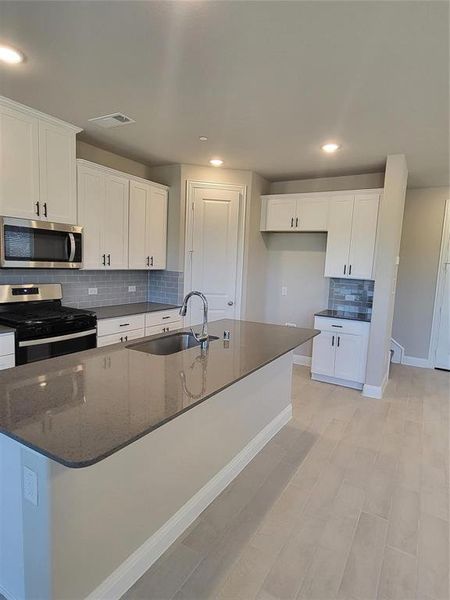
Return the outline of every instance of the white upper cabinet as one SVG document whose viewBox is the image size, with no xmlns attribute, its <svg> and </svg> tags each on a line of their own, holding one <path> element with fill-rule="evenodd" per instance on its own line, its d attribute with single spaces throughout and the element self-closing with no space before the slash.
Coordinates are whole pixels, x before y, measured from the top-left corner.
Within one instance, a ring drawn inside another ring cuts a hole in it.
<svg viewBox="0 0 450 600">
<path fill-rule="evenodd" d="M 325 277 L 339 277 L 357 279 L 372 279 L 377 226 L 377 222 L 380 193 L 362 193 L 334 198 L 330 205 L 328 236 L 325 269 Z"/>
<path fill-rule="evenodd" d="M 168 192 L 164 187 L 155 185 L 143 180 L 130 180 L 129 236 L 129 267 L 135 269 L 165 269 L 166 265 L 167 221 L 167 210 Z"/>
<path fill-rule="evenodd" d="M 78 224 L 83 226 L 83 268 L 88 269 L 128 269 L 128 211 L 129 181 L 127 177 L 111 173 L 107 169 L 85 161 L 79 161 L 78 170 Z"/>
<path fill-rule="evenodd" d="M 42 216 L 50 221 L 71 224 L 75 224 L 77 217 L 76 194 L 76 142 L 74 133 L 66 129 L 44 121 L 39 121 L 39 160 L 40 182 L 40 200 L 42 208 Z"/>
<path fill-rule="evenodd" d="M 38 119 L 29 115 L 4 106 L 0 102 L 0 212 L 2 216 L 10 216 L 30 219 L 37 218 L 39 206 L 39 123 Z"/>
<path fill-rule="evenodd" d="M 293 232 L 306 231 L 326 231 L 327 229 L 329 199 L 326 197 L 308 196 L 304 194 L 282 194 L 278 195 L 262 196 L 261 231 L 289 231 Z"/>
<path fill-rule="evenodd" d="M 76 223 L 76 163 L 75 152 L 76 134 L 80 129 L 0 96 L 0 215 L 21 218 L 53 221 L 71 224 Z"/>
</svg>

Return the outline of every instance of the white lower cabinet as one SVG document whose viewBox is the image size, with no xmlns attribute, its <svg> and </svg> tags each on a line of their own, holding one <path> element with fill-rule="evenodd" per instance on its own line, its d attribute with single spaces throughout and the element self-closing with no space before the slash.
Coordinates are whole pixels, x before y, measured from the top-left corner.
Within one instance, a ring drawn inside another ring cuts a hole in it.
<svg viewBox="0 0 450 600">
<path fill-rule="evenodd" d="M 135 339 L 160 333 L 165 333 L 179 328 L 183 326 L 183 319 L 180 317 L 178 309 L 168 309 L 170 310 L 138 314 L 98 320 L 97 329 L 97 347 L 101 347 L 113 344 L 126 342 Z"/>
<path fill-rule="evenodd" d="M 138 329 L 140 330 L 135 330 L 117 333 L 104 336 L 98 337 L 97 342 L 97 347 L 101 347 L 119 343 L 121 343 L 144 337 L 144 329 Z"/>
<path fill-rule="evenodd" d="M 15 336 L 14 331 L 10 333 L 4 333 L 0 335 L 0 370 L 6 369 L 15 366 Z"/>
<path fill-rule="evenodd" d="M 370 323 L 366 322 L 341 319 L 332 319 L 320 316 L 315 318 L 314 327 L 322 332 L 313 340 L 313 350 L 311 370 L 313 379 L 355 388 L 362 389 L 365 379 Z"/>
<path fill-rule="evenodd" d="M 145 336 L 151 336 L 160 333 L 166 333 L 183 327 L 183 320 L 178 320 L 180 321 L 176 321 L 163 325 L 156 325 L 145 328 Z"/>
</svg>

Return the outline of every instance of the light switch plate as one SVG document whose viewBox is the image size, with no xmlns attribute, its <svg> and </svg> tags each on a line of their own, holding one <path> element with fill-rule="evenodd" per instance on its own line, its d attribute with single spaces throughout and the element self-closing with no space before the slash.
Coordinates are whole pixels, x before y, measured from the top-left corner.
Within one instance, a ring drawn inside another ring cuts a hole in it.
<svg viewBox="0 0 450 600">
<path fill-rule="evenodd" d="M 32 470 L 24 465 L 23 470 L 23 492 L 24 498 L 37 507 L 38 503 L 38 485 L 37 474 Z"/>
<path fill-rule="evenodd" d="M 88 288 L 88 295 L 97 295 L 98 291 L 98 289 L 96 288 Z"/>
<path fill-rule="evenodd" d="M 286 286 L 282 286 L 281 291 L 281 295 L 283 296 L 287 296 L 288 292 L 288 288 Z"/>
<path fill-rule="evenodd" d="M 128 292 L 136 292 L 136 286 L 132 285 L 134 286 L 128 286 Z"/>
</svg>

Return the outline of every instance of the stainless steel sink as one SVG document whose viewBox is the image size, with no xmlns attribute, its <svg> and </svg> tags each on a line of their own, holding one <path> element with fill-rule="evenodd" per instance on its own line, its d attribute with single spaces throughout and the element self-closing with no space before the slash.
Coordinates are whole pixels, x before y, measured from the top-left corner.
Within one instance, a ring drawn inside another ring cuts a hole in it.
<svg viewBox="0 0 450 600">
<path fill-rule="evenodd" d="M 168 355 L 172 354 L 195 347 L 200 347 L 200 342 L 197 341 L 191 332 L 178 332 L 173 334 L 129 345 L 126 348 L 155 355 Z M 208 340 L 211 341 L 219 339 L 217 336 L 208 336 Z"/>
</svg>

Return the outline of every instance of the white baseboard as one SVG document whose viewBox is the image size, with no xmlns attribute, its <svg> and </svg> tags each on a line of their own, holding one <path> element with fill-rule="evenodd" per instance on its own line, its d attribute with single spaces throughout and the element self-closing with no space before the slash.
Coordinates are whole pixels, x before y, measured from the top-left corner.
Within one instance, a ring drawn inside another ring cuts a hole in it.
<svg viewBox="0 0 450 600">
<path fill-rule="evenodd" d="M 377 386 L 366 384 L 363 385 L 362 395 L 366 397 L 377 399 L 382 399 L 383 397 L 384 391 L 388 382 L 389 376 L 389 363 L 388 368 L 386 372 L 381 385 Z"/>
<path fill-rule="evenodd" d="M 293 357 L 293 364 L 305 366 L 311 366 L 311 357 L 307 356 L 294 354 Z"/>
<path fill-rule="evenodd" d="M 124 561 L 119 567 L 88 596 L 86 600 L 112 600 L 119 599 L 151 566 L 191 524 L 212 501 L 221 493 L 282 427 L 286 425 L 292 417 L 292 407 L 290 404 L 278 415 L 230 462 L 223 468 L 180 509 L 154 534 L 139 548 Z"/>
<path fill-rule="evenodd" d="M 433 366 L 430 360 L 428 359 L 415 357 L 411 356 L 406 356 L 406 354 L 403 358 L 402 364 L 409 366 L 424 368 L 433 368 Z"/>
<path fill-rule="evenodd" d="M 315 373 L 311 373 L 311 379 L 321 382 L 326 383 L 343 386 L 348 388 L 361 390 L 363 387 L 362 383 L 355 382 L 334 377 Z"/>
</svg>

